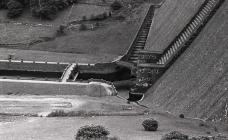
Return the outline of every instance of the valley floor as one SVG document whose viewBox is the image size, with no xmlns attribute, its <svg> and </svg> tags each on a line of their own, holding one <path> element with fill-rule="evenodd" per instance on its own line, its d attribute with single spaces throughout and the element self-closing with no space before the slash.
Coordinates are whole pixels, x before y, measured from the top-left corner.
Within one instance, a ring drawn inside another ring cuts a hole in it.
<svg viewBox="0 0 228 140">
<path fill-rule="evenodd" d="M 213 127 L 199 127 L 199 121 L 195 120 L 179 119 L 169 115 L 165 114 L 151 114 L 153 115 L 135 116 L 113 116 L 93 117 L 85 118 L 81 117 L 59 118 L 28 118 L 13 122 L 5 124 L 0 125 L 0 134 L 1 140 L 73 140 L 76 133 L 78 129 L 82 126 L 90 124 L 102 125 L 106 127 L 111 132 L 111 136 L 118 136 L 122 140 L 160 140 L 163 135 L 171 131 L 177 130 L 190 136 L 199 136 L 206 135 L 204 136 L 213 135 L 218 135 L 218 133 L 213 130 Z M 159 127 L 158 131 L 154 132 L 145 132 L 141 124 L 143 120 L 152 117 L 159 121 Z M 212 132 L 212 134 L 205 134 L 208 132 Z"/>
<path fill-rule="evenodd" d="M 187 118 L 185 119 L 181 119 L 168 113 L 164 113 L 156 112 L 151 110 L 150 113 L 142 113 L 144 109 L 135 105 L 125 103 L 127 102 L 116 97 L 105 97 L 99 98 L 83 96 L 37 96 L 25 95 L 21 96 L 17 95 L 2 95 L 0 98 L 1 99 L 0 118 L 0 136 L 1 140 L 73 140 L 76 133 L 79 128 L 85 125 L 93 124 L 98 125 L 103 125 L 110 131 L 110 135 L 119 137 L 122 140 L 160 140 L 163 135 L 172 131 L 179 131 L 190 136 L 216 136 L 220 133 L 223 135 L 228 135 L 228 127 L 220 124 L 211 124 L 200 120 Z M 78 111 L 76 110 L 92 111 L 108 111 L 116 115 L 113 116 L 90 116 L 68 117 L 40 117 L 18 116 L 8 116 L 9 114 L 22 113 L 26 114 L 31 113 L 35 113 L 45 116 L 45 112 L 57 109 Z M 146 132 L 141 124 L 147 118 L 155 118 L 159 123 L 158 131 L 154 132 Z M 199 126 L 204 122 L 205 126 Z M 117 116 L 116 113 L 120 113 Z"/>
</svg>

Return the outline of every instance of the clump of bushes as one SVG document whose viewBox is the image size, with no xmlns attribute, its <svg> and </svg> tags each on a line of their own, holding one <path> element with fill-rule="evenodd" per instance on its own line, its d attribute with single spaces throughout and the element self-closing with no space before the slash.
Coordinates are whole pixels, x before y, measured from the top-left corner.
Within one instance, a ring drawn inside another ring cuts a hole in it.
<svg viewBox="0 0 228 140">
<path fill-rule="evenodd" d="M 77 2 L 77 0 L 1 0 L 0 3 L 0 8 L 4 8 L 9 10 L 8 14 L 6 15 L 10 18 L 14 18 L 17 17 L 21 15 L 25 7 L 27 7 L 31 8 L 32 14 L 35 17 L 39 17 L 39 18 L 51 20 L 55 18 L 58 12 Z"/>
<path fill-rule="evenodd" d="M 169 133 L 164 135 L 161 140 L 175 140 L 173 139 L 180 140 L 188 140 L 188 136 L 177 131 L 174 131 Z"/>
<path fill-rule="evenodd" d="M 106 12 L 104 12 L 104 13 L 96 15 L 97 16 L 91 15 L 89 20 L 96 20 L 94 21 L 104 20 L 108 18 L 108 17 L 112 15 L 110 14 L 109 14 Z"/>
<path fill-rule="evenodd" d="M 7 4 L 8 11 L 7 16 L 9 18 L 14 18 L 18 17 L 22 14 L 24 7 L 19 1 L 15 0 L 10 0 Z"/>
<path fill-rule="evenodd" d="M 75 140 L 80 140 L 95 139 L 102 139 L 106 140 L 108 139 L 108 135 L 111 133 L 102 126 L 100 125 L 87 125 L 82 127 L 81 127 L 78 131 L 75 137 Z"/>
<path fill-rule="evenodd" d="M 118 9 L 122 8 L 122 4 L 118 1 L 115 1 L 110 5 L 112 6 L 110 6 L 112 10 L 120 10 Z"/>
<path fill-rule="evenodd" d="M 151 118 L 149 119 L 144 120 L 142 124 L 145 130 L 148 131 L 157 131 L 158 127 L 158 122 L 155 120 Z"/>
<path fill-rule="evenodd" d="M 49 117 L 73 117 L 77 116 L 84 117 L 101 116 L 105 114 L 106 113 L 104 113 L 97 111 L 90 111 L 88 112 L 84 110 L 74 111 L 68 111 L 60 110 L 57 110 L 53 111 L 46 116 Z"/>
<path fill-rule="evenodd" d="M 47 115 L 47 117 L 67 117 L 82 116 L 87 116 L 92 115 L 90 116 L 94 115 L 92 113 L 90 114 L 83 110 L 77 111 L 72 111 L 66 112 L 63 110 L 56 110 L 52 112 Z"/>
<path fill-rule="evenodd" d="M 31 1 L 30 5 L 32 9 L 31 12 L 32 10 L 32 15 L 35 17 L 39 17 L 39 18 L 51 20 L 55 18 L 57 14 L 57 12 L 58 12 L 66 8 L 74 3 L 76 3 L 76 0 L 39 0 L 41 1 L 37 0 L 31 0 Z"/>
</svg>

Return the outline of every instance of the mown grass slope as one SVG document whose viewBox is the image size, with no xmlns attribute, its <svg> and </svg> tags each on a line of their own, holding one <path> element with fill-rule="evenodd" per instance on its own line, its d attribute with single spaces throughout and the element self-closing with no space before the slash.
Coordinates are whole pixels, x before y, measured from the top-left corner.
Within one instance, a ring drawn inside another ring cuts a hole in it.
<svg viewBox="0 0 228 140">
<path fill-rule="evenodd" d="M 203 119 L 219 120 L 228 121 L 227 115 L 228 105 L 228 50 L 227 46 L 228 42 L 228 20 L 227 22 L 228 14 L 228 1 L 225 1 L 221 8 L 217 12 L 210 22 L 206 26 L 197 38 L 193 43 L 179 58 L 155 85 L 148 91 L 147 96 L 145 103 L 152 105 L 150 106 L 170 111 L 177 114 L 182 113 L 186 114 L 187 116 L 205 118 Z"/>
</svg>

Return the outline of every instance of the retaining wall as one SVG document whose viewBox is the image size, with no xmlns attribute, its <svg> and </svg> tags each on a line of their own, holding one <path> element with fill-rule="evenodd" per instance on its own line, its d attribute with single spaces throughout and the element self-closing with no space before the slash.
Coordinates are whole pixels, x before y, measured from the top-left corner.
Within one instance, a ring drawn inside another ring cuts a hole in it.
<svg viewBox="0 0 228 140">
<path fill-rule="evenodd" d="M 96 83 L 92 82 L 88 83 L 76 83 L 78 82 L 70 83 L 69 82 L 63 83 L 58 82 L 42 81 L 22 80 L 21 80 L 20 80 L 0 79 L 0 94 L 15 94 L 22 95 L 26 94 L 37 95 L 79 95 L 98 96 L 98 97 L 110 95 L 115 92 L 110 88 L 106 88 L 110 85 L 104 85 L 104 83 Z"/>
</svg>

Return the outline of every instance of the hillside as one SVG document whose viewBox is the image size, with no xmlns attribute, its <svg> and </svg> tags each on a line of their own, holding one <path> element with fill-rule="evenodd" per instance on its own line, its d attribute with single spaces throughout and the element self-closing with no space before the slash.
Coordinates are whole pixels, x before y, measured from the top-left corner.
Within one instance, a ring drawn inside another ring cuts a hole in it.
<svg viewBox="0 0 228 140">
<path fill-rule="evenodd" d="M 184 27 L 191 19 L 194 15 L 197 12 L 204 1 L 205 0 L 166 0 L 161 7 L 155 10 L 155 13 L 153 21 L 148 37 L 145 49 L 155 51 L 161 51 L 165 49 L 172 41 Z"/>
<path fill-rule="evenodd" d="M 95 30 L 78 31 L 77 27 L 81 24 L 76 23 L 71 29 L 70 27 L 65 36 L 55 38 L 56 31 L 61 24 L 65 24 L 65 22 L 78 22 L 84 15 L 88 18 L 101 14 L 105 12 L 108 13 L 110 6 L 102 6 L 86 4 L 77 4 L 71 9 L 69 8 L 59 13 L 57 18 L 52 21 L 40 21 L 39 19 L 35 19 L 29 14 L 25 12 L 20 18 L 13 20 L 5 19 L 5 11 L 1 9 L 0 20 L 0 31 L 4 33 L 0 35 L 0 44 L 14 44 L 21 43 L 25 44 L 39 40 L 43 40 L 43 38 L 51 38 L 47 42 L 39 43 L 35 45 L 13 46 L 14 47 L 7 46 L 7 48 L 30 50 L 36 50 L 53 52 L 68 53 L 73 53 L 97 55 L 103 54 L 103 53 L 119 55 L 124 54 L 126 50 L 129 46 L 133 39 L 136 32 L 140 25 L 138 24 L 142 21 L 147 10 L 147 4 L 142 4 L 141 6 L 131 7 L 124 7 L 121 11 L 114 14 L 114 17 L 103 21 L 99 21 L 100 28 Z M 124 16 L 126 19 L 123 21 L 114 19 L 117 15 Z M 89 22 L 88 24 L 94 24 L 94 22 Z M 67 21 L 66 20 L 68 16 L 69 20 Z"/>
<path fill-rule="evenodd" d="M 157 82 L 147 93 L 144 103 L 154 108 L 158 108 L 176 114 L 182 113 L 190 117 L 195 117 L 217 121 L 228 121 L 228 74 L 228 50 L 227 46 L 228 42 L 228 20 L 227 22 L 228 14 L 227 12 L 228 8 L 228 1 L 225 1 L 224 3 L 193 43 L 178 59 L 166 72 Z M 165 36 L 161 39 L 165 40 Z"/>
</svg>

